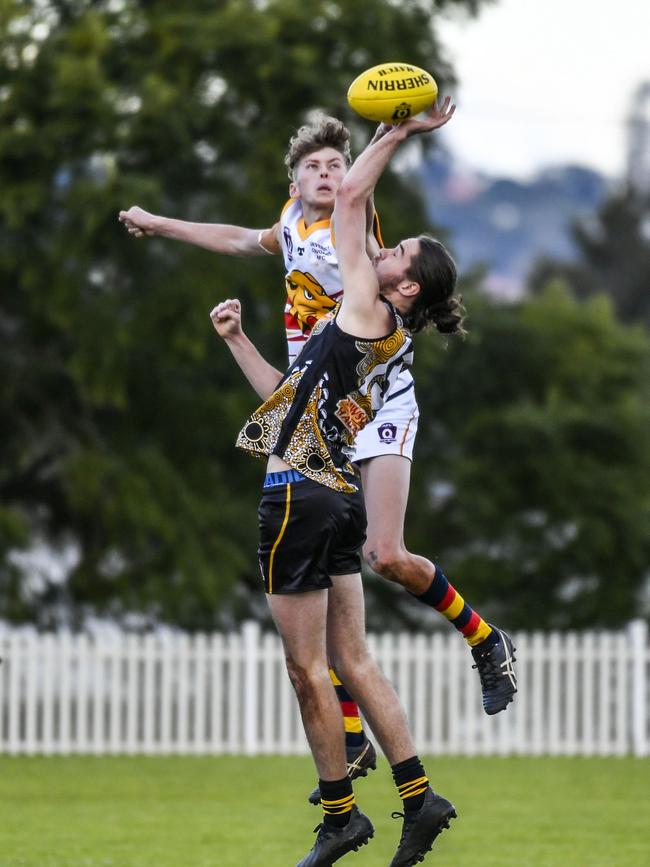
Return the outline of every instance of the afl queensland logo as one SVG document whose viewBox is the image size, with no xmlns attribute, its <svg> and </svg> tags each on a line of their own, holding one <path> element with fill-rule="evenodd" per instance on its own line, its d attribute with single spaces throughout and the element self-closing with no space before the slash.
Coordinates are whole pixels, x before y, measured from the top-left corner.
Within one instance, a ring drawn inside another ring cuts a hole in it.
<svg viewBox="0 0 650 867">
<path fill-rule="evenodd" d="M 394 424 L 388 423 L 383 423 L 378 429 L 378 435 L 381 442 L 387 444 L 395 442 L 397 437 L 397 428 Z"/>
</svg>

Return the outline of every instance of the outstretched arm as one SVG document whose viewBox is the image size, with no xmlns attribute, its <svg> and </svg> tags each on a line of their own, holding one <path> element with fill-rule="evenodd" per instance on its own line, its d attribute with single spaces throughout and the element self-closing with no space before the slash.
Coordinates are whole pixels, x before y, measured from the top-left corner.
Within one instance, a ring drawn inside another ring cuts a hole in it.
<svg viewBox="0 0 650 867">
<path fill-rule="evenodd" d="M 136 237 L 156 235 L 196 245 L 212 251 L 231 255 L 250 256 L 270 254 L 279 254 L 281 250 L 279 242 L 278 223 L 268 229 L 252 229 L 226 224 L 189 222 L 153 214 L 137 206 L 133 206 L 126 210 L 120 211 L 118 219 L 125 225 L 128 232 Z"/>
<path fill-rule="evenodd" d="M 371 143 L 358 157 L 343 181 L 337 195 L 334 217 L 338 258 L 344 290 L 344 298 L 339 319 L 345 310 L 362 319 L 372 314 L 378 295 L 378 286 L 373 267 L 366 250 L 366 210 L 378 180 L 394 154 L 404 141 L 413 135 L 430 132 L 446 124 L 455 113 L 455 107 L 447 97 L 440 108 L 435 104 L 421 120 L 411 119 L 399 125 L 387 128 L 380 127 Z"/>
<path fill-rule="evenodd" d="M 255 391 L 262 400 L 266 400 L 273 392 L 284 375 L 267 362 L 244 333 L 241 326 L 241 305 L 238 299 L 228 299 L 214 307 L 210 314 L 213 325 L 219 336 L 223 338 L 240 368 Z"/>
<path fill-rule="evenodd" d="M 375 224 L 376 212 L 374 200 L 374 195 L 371 195 L 366 202 L 366 254 L 371 261 L 378 253 L 382 246 L 375 233 Z M 366 147 L 369 147 L 386 134 L 392 127 L 388 124 L 381 123 L 377 128 L 372 138 Z"/>
<path fill-rule="evenodd" d="M 344 179 L 338 195 L 343 191 L 352 199 L 361 199 L 363 206 L 372 194 L 379 178 L 393 155 L 401 143 L 411 136 L 433 131 L 446 124 L 452 117 L 455 111 L 455 105 L 452 106 L 450 97 L 446 97 L 440 108 L 437 103 L 428 110 L 422 119 L 412 118 L 396 126 L 380 125 L 368 147 L 360 154 Z"/>
</svg>

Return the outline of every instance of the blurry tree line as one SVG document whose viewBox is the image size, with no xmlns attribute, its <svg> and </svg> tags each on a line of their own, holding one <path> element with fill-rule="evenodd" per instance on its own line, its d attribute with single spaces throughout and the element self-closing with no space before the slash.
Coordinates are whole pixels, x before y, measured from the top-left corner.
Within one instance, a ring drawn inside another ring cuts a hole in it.
<svg viewBox="0 0 650 867">
<path fill-rule="evenodd" d="M 207 630 L 265 610 L 256 561 L 256 510 L 263 467 L 232 447 L 239 425 L 257 402 L 208 322 L 210 307 L 226 295 L 242 298 L 246 330 L 276 365 L 284 364 L 282 264 L 278 258 L 240 261 L 158 239 L 135 240 L 117 223 L 117 211 L 132 204 L 183 218 L 265 227 L 275 222 L 288 190 L 282 158 L 290 135 L 314 107 L 342 117 L 351 125 L 357 152 L 372 134 L 370 125 L 351 115 L 343 98 L 350 80 L 364 68 L 389 58 L 402 58 L 435 71 L 444 94 L 454 82 L 436 33 L 437 11 L 477 12 L 482 0 L 313 0 L 221 0 L 74 0 L 0 0 L 0 576 L 0 618 L 46 626 L 96 615 Z M 647 304 L 632 312 L 618 300 L 648 257 L 648 235 L 625 257 L 605 210 L 597 252 L 586 243 L 583 266 L 570 272 L 560 263 L 540 264 L 531 297 L 515 304 L 493 302 L 481 293 L 479 274 L 463 278 L 471 334 L 461 343 L 423 334 L 417 341 L 416 382 L 421 414 L 407 530 L 410 548 L 441 561 L 473 605 L 512 626 L 621 624 L 637 613 L 650 561 L 650 376 Z M 418 186 L 391 172 L 382 179 L 377 199 L 387 244 L 427 227 Z M 371 626 L 391 625 L 414 616 L 415 607 L 378 580 L 368 580 Z M 603 279 L 602 258 L 620 258 Z"/>
<path fill-rule="evenodd" d="M 563 279 L 577 298 L 587 298 L 603 292 L 612 299 L 617 317 L 628 324 L 643 323 L 650 328 L 650 191 L 638 189 L 628 183 L 612 193 L 589 219 L 577 221 L 570 229 L 578 254 L 576 262 L 566 262 L 543 259 L 537 263 L 530 277 L 531 291 L 539 291 L 553 278 Z"/>
</svg>

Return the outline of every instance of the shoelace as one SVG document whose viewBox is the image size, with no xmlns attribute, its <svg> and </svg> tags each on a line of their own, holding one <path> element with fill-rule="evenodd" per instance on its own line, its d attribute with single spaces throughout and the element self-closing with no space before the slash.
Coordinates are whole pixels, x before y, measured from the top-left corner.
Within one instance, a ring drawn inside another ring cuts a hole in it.
<svg viewBox="0 0 650 867">
<path fill-rule="evenodd" d="M 314 829 L 313 833 L 317 833 L 324 838 L 328 836 L 332 829 L 327 826 L 325 822 L 320 822 Z"/>
<path fill-rule="evenodd" d="M 335 826 L 331 826 L 324 822 L 321 822 L 314 828 L 313 833 L 316 833 L 322 830 L 323 836 L 326 836 L 342 829 Z"/>
<path fill-rule="evenodd" d="M 402 845 L 408 830 L 410 819 L 407 814 L 396 811 L 391 812 L 391 818 L 396 819 L 400 818 L 404 819 L 404 823 L 398 847 Z"/>
<path fill-rule="evenodd" d="M 499 680 L 500 671 L 498 667 L 493 661 L 487 653 L 481 659 L 471 667 L 477 669 L 482 686 L 489 689 L 496 686 Z"/>
</svg>

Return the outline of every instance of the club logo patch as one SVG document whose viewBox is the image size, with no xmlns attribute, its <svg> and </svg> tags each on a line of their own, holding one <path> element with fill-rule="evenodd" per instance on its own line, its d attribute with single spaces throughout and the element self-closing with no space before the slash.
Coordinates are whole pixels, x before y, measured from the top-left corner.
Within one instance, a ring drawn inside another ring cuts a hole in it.
<svg viewBox="0 0 650 867">
<path fill-rule="evenodd" d="M 383 423 L 378 429 L 378 435 L 381 442 L 386 444 L 395 442 L 397 437 L 397 428 L 394 424 L 388 423 Z"/>
<path fill-rule="evenodd" d="M 354 401 L 350 396 L 338 401 L 335 414 L 352 434 L 355 435 L 364 427 L 368 420 L 368 416 L 361 406 Z"/>
</svg>

